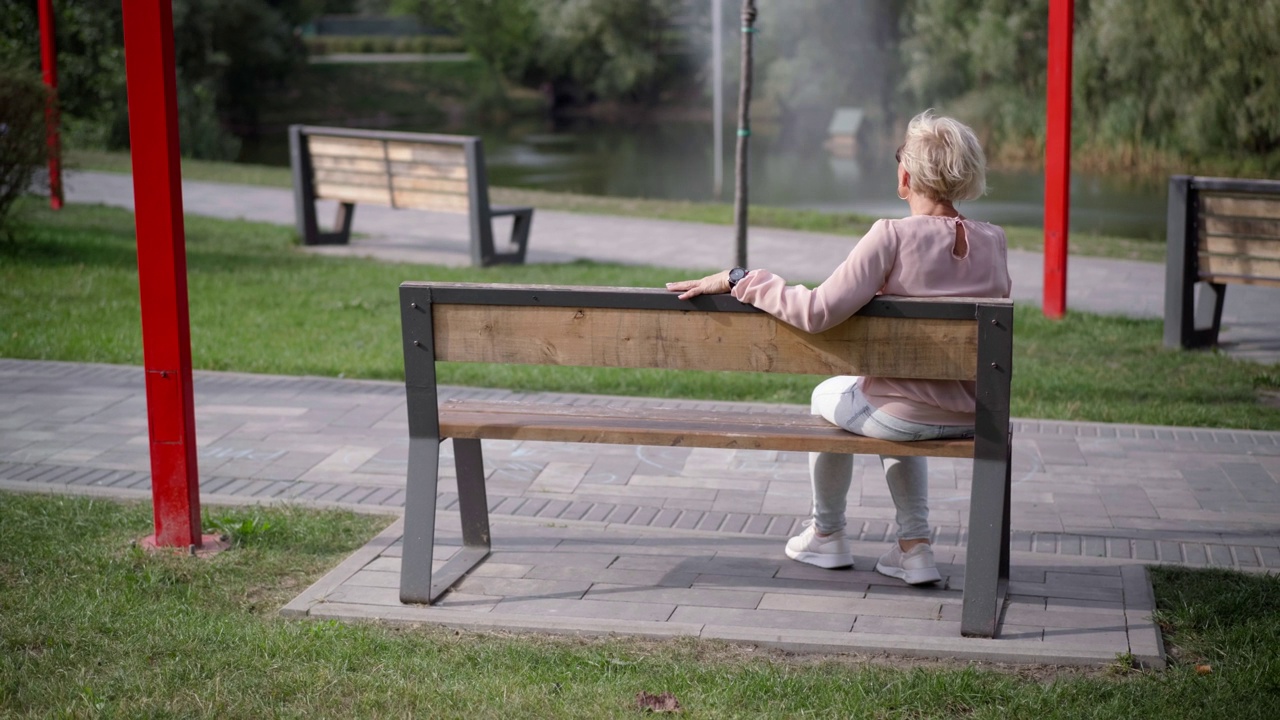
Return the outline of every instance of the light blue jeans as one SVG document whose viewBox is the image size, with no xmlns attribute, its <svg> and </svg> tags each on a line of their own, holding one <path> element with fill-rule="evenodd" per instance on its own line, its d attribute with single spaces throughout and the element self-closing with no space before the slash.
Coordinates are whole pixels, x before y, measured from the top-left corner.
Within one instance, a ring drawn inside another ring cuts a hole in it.
<svg viewBox="0 0 1280 720">
<path fill-rule="evenodd" d="M 848 431 L 868 437 L 892 441 L 914 441 L 973 436 L 974 426 L 929 425 L 902 420 L 879 410 L 870 404 L 861 391 L 859 376 L 837 376 L 821 382 L 812 393 L 811 412 Z M 880 455 L 889 489 L 896 509 L 897 539 L 931 538 L 928 517 L 927 458 L 919 456 L 900 456 Z M 827 534 L 844 529 L 847 497 L 852 477 L 853 455 L 821 452 L 809 454 L 814 525 L 818 532 Z"/>
</svg>

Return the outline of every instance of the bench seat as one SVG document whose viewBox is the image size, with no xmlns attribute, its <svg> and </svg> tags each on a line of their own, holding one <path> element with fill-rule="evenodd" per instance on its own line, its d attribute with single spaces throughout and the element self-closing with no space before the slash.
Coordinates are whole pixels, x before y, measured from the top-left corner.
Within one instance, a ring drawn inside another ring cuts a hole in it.
<svg viewBox="0 0 1280 720">
<path fill-rule="evenodd" d="M 973 439 L 950 439 L 901 443 L 867 438 L 838 429 L 819 416 L 741 411 L 646 408 L 642 415 L 626 408 L 501 401 L 450 400 L 440 404 L 440 436 L 455 438 L 693 447 L 723 449 L 882 454 L 973 458 Z"/>
</svg>

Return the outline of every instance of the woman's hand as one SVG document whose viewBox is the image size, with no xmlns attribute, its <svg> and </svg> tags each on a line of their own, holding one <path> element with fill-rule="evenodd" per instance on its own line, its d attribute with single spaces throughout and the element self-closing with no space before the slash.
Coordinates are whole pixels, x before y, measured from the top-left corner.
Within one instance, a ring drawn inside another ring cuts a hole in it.
<svg viewBox="0 0 1280 720">
<path fill-rule="evenodd" d="M 666 288 L 673 292 L 680 292 L 679 299 L 687 300 L 699 295 L 720 294 L 728 293 L 730 289 L 729 282 L 729 271 L 725 270 L 698 280 L 689 280 L 667 283 Z"/>
</svg>

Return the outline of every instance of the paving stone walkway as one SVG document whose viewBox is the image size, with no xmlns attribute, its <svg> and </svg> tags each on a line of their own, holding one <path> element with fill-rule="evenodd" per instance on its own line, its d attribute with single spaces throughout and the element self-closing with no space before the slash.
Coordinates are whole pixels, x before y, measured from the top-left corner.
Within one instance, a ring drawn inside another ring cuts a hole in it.
<svg viewBox="0 0 1280 720">
<path fill-rule="evenodd" d="M 996 639 L 959 638 L 970 463 L 931 457 L 929 494 L 943 584 L 913 589 L 871 571 L 892 538 L 893 511 L 878 461 L 859 456 L 848 510 L 857 568 L 829 572 L 787 560 L 780 549 L 810 510 L 806 458 L 795 453 L 506 442 L 485 442 L 494 554 L 435 607 L 405 606 L 398 602 L 400 520 L 292 601 L 283 611 L 298 616 L 438 623 L 467 628 L 719 638 L 810 651 L 890 653 L 1028 663 L 1104 664 L 1127 652 L 1149 666 L 1164 664 L 1145 565 L 1163 563 L 1272 572 L 1280 568 L 1280 433 L 1019 420 L 1014 421 L 1013 578 Z M 398 515 L 402 512 L 408 441 L 403 385 L 397 383 L 196 372 L 195 391 L 202 503 L 212 504 L 292 503 Z M 140 368 L 0 359 L 0 489 L 151 498 L 143 373 Z M 732 256 L 730 231 L 715 226 L 537 211 L 530 243 L 530 262 L 576 259 L 716 268 Z M 464 218 L 362 207 L 351 247 L 315 250 L 418 263 L 466 264 Z M 1162 309 L 1163 267 L 1158 264 L 1071 258 L 1070 308 L 1157 318 Z M 1280 361 L 1280 294 L 1267 288 L 1233 288 L 1228 293 L 1224 338 L 1228 352 L 1262 362 Z M 848 237 L 752 229 L 752 263 L 800 280 L 818 280 L 849 251 Z M 287 190 L 185 182 L 187 213 L 290 224 L 293 202 Z M 76 172 L 67 178 L 68 200 L 132 207 L 129 176 Z M 461 544 L 449 458 L 442 465 L 438 564 Z M 1042 258 L 1017 251 L 1010 257 L 1017 301 L 1039 303 Z M 722 404 L 556 395 L 556 401 L 702 407 Z M 505 390 L 450 388 L 453 396 L 509 397 Z M 800 413 L 807 408 L 761 404 L 757 412 Z"/>
<path fill-rule="evenodd" d="M 461 627 L 715 637 L 814 651 L 885 652 L 1023 662 L 1103 664 L 1126 652 L 1157 666 L 1162 657 L 1144 565 L 1164 563 L 1275 571 L 1280 563 L 1280 433 L 1018 420 L 1014 422 L 1013 582 L 997 640 L 958 638 L 970 469 L 965 461 L 930 458 L 930 491 L 938 558 L 946 581 L 936 588 L 913 589 L 870 571 L 892 537 L 893 515 L 882 472 L 873 459 L 858 457 L 849 508 L 857 569 L 827 572 L 785 559 L 780 548 L 809 510 L 806 458 L 797 453 L 510 442 L 485 443 L 495 554 L 437 607 L 402 606 L 398 601 L 399 521 L 288 605 L 288 614 L 451 624 Z M 403 505 L 408 436 L 402 384 L 398 383 L 196 372 L 195 389 L 202 501 L 207 505 L 285 502 L 398 515 Z M 139 367 L 0 360 L 0 489 L 149 499 L 150 483 L 143 374 Z M 436 560 L 442 563 L 460 544 L 451 463 L 442 463 L 440 544 Z M 704 407 L 713 403 L 556 395 L 556 401 Z M 509 391 L 450 387 L 451 396 L 510 397 Z M 805 407 L 761 405 L 759 412 L 805 412 Z"/>
</svg>

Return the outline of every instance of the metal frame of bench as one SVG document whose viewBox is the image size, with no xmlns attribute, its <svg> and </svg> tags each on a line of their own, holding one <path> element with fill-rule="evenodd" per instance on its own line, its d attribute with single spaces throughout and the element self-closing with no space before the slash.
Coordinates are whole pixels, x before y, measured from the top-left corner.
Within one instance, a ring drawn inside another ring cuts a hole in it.
<svg viewBox="0 0 1280 720">
<path fill-rule="evenodd" d="M 1280 181 L 1200 177 L 1177 175 L 1170 177 L 1167 211 L 1167 258 L 1163 339 L 1165 347 L 1189 349 L 1217 345 L 1227 284 L 1254 284 L 1280 286 Z M 1208 321 L 1207 327 L 1199 327 L 1198 319 Z"/>
<path fill-rule="evenodd" d="M 308 137 L 327 137 L 381 141 L 386 149 L 387 143 L 412 143 L 461 147 L 465 156 L 471 259 L 473 266 L 524 263 L 533 212 L 531 207 L 490 205 L 487 176 L 482 143 L 478 137 L 338 128 L 300 125 L 290 125 L 289 130 L 291 164 L 297 229 L 305 245 L 345 244 L 349 241 L 355 202 L 340 200 L 333 231 L 320 230 L 315 207 L 316 200 L 326 198 L 317 196 L 315 176 Z M 493 218 L 510 215 L 513 219 L 509 243 L 515 247 L 509 252 L 498 252 L 494 247 Z M 388 203 L 379 203 L 396 208 L 391 161 L 384 151 L 388 188 Z"/>
<path fill-rule="evenodd" d="M 400 598 L 405 603 L 431 603 L 490 554 L 490 534 L 481 438 L 911 455 L 970 457 L 974 458 L 961 628 L 964 636 L 994 637 L 1009 578 L 1011 429 L 1009 416 L 1013 309 L 1011 300 L 960 298 L 877 298 L 842 325 L 819 334 L 807 334 L 727 295 L 703 296 L 685 302 L 663 289 L 518 286 L 406 282 L 400 288 L 410 444 L 406 492 Z M 891 376 L 895 368 L 915 368 L 913 376 L 976 380 L 977 394 L 975 438 L 898 444 L 854 435 L 809 415 L 786 420 L 720 412 L 635 414 L 575 406 L 557 416 L 553 407 L 487 403 L 438 403 L 436 361 L 465 361 L 596 366 L 698 368 L 708 354 L 716 360 L 701 369 Z M 435 574 L 432 569 L 441 442 L 452 436 L 464 547 Z"/>
</svg>

